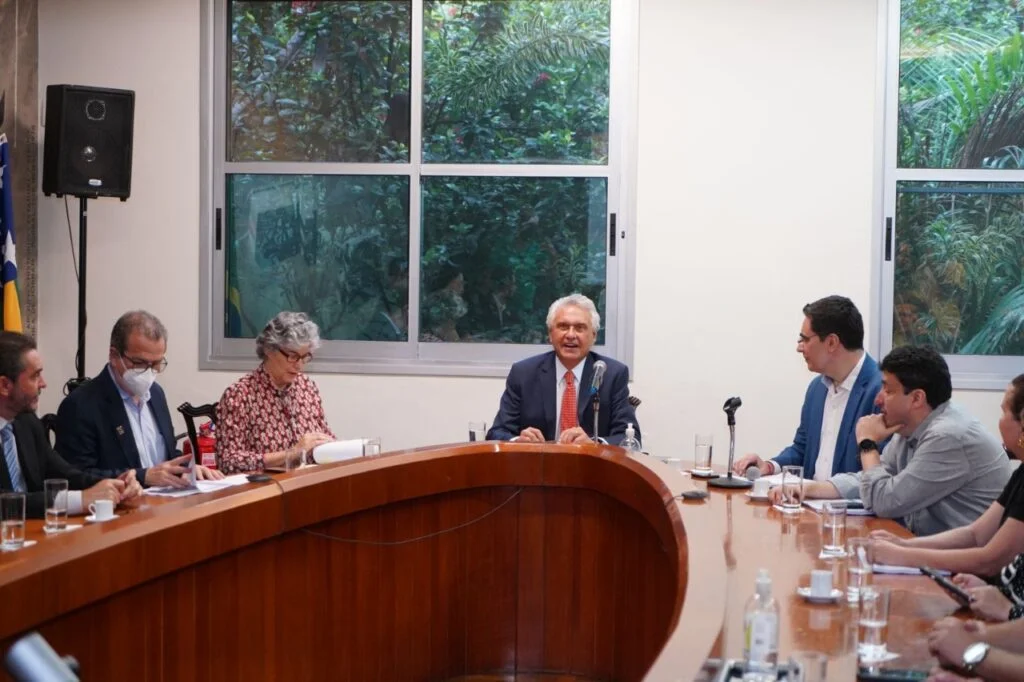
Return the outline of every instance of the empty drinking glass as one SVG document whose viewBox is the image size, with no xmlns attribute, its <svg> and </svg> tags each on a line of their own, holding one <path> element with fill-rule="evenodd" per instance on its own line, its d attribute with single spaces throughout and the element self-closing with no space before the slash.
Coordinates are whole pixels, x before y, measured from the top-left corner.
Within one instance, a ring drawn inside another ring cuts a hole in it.
<svg viewBox="0 0 1024 682">
<path fill-rule="evenodd" d="M 883 660 L 887 652 L 886 646 L 888 617 L 890 602 L 890 592 L 888 588 L 874 585 L 861 588 L 858 610 L 858 655 L 862 662 L 869 663 Z"/>
<path fill-rule="evenodd" d="M 786 465 L 782 467 L 782 477 L 780 506 L 782 510 L 787 513 L 799 513 L 801 508 L 803 475 L 803 466 L 799 465 Z"/>
<path fill-rule="evenodd" d="M 44 481 L 45 513 L 44 531 L 48 533 L 62 532 L 66 529 L 68 509 L 67 504 L 68 481 L 64 479 L 48 479 Z"/>
<path fill-rule="evenodd" d="M 694 472 L 700 474 L 704 475 L 712 473 L 711 465 L 713 445 L 713 434 L 695 434 L 695 441 L 694 464 Z"/>
<path fill-rule="evenodd" d="M 478 442 L 486 440 L 487 428 L 485 422 L 470 421 L 469 424 L 469 442 Z"/>
<path fill-rule="evenodd" d="M 865 537 L 854 537 L 849 539 L 848 545 L 847 584 L 846 596 L 848 602 L 855 603 L 859 600 L 861 590 L 870 585 L 872 577 L 872 568 L 871 563 L 868 559 L 868 551 L 869 539 Z"/>
<path fill-rule="evenodd" d="M 823 553 L 829 556 L 838 557 L 844 556 L 846 552 L 846 532 L 847 506 L 845 501 L 839 500 L 825 502 L 822 514 L 822 543 Z"/>
<path fill-rule="evenodd" d="M 381 441 L 380 437 L 363 438 L 363 456 L 376 456 L 381 454 Z"/>
<path fill-rule="evenodd" d="M 797 682 L 826 682 L 828 657 L 823 653 L 811 651 L 794 651 L 790 657 L 790 664 L 796 669 L 793 679 Z"/>
<path fill-rule="evenodd" d="M 25 537 L 25 493 L 12 492 L 0 494 L 0 551 L 11 551 L 19 549 L 23 546 Z"/>
</svg>

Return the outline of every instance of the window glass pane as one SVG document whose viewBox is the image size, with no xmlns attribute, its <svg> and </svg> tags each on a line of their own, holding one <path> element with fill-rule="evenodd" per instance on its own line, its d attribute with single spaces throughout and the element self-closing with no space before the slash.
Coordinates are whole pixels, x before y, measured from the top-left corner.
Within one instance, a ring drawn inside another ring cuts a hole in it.
<svg viewBox="0 0 1024 682">
<path fill-rule="evenodd" d="M 928 344 L 947 354 L 984 355 L 1024 355 L 1024 184 L 994 183 L 941 183 L 902 182 L 897 185 L 897 235 L 895 261 L 894 314 L 894 345 Z"/>
<path fill-rule="evenodd" d="M 442 2 L 427 0 L 424 11 L 424 62 L 423 157 L 426 162 L 476 163 L 606 163 L 608 152 L 609 48 L 610 0 L 466 0 Z"/>
<path fill-rule="evenodd" d="M 225 338 L 253 338 L 276 313 L 286 309 L 306 312 L 319 324 L 324 340 L 407 340 L 408 286 L 408 177 L 389 176 L 228 175 L 227 252 Z"/>
<path fill-rule="evenodd" d="M 1024 3 L 994 0 L 903 0 L 901 7 L 898 146 L 899 166 L 910 168 L 1020 168 L 1024 159 L 1024 51 L 1021 30 L 1024 25 Z"/>
<path fill-rule="evenodd" d="M 605 309 L 607 181 L 601 178 L 445 177 L 425 177 L 422 182 L 423 207 L 420 341 L 500 342 L 505 343 L 546 343 L 546 315 L 549 304 L 559 297 L 578 291 L 589 296 L 603 313 Z"/>
<path fill-rule="evenodd" d="M 358 1 L 280 2 L 229 2 L 231 39 L 227 153 L 230 161 L 404 162 L 408 160 L 411 2 Z"/>
</svg>

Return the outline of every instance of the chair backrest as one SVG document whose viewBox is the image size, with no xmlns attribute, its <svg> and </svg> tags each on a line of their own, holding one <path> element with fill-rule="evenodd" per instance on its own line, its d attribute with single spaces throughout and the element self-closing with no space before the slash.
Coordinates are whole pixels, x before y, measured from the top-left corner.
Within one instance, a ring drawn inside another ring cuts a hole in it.
<svg viewBox="0 0 1024 682">
<path fill-rule="evenodd" d="M 196 406 L 192 406 L 188 401 L 178 406 L 177 410 L 184 416 L 189 440 L 191 444 L 193 455 L 196 463 L 201 463 L 201 459 L 198 440 L 198 433 L 195 424 L 195 419 L 201 417 L 208 417 L 215 425 L 217 421 L 216 409 L 218 403 L 207 404 Z"/>
<path fill-rule="evenodd" d="M 51 446 L 55 445 L 55 441 L 57 426 L 57 415 L 54 413 L 50 413 L 43 415 L 40 419 L 44 429 L 45 434 Z"/>
</svg>

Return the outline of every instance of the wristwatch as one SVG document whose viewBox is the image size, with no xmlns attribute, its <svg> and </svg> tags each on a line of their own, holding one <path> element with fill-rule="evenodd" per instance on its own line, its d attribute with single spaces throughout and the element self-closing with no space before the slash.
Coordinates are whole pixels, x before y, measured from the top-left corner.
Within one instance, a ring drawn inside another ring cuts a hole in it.
<svg viewBox="0 0 1024 682">
<path fill-rule="evenodd" d="M 990 649 L 990 644 L 985 642 L 974 642 L 965 649 L 962 658 L 962 668 L 969 674 L 973 673 L 976 667 L 984 661 Z"/>
<path fill-rule="evenodd" d="M 865 438 L 858 443 L 858 448 L 861 453 L 872 451 L 878 451 L 878 446 L 877 442 L 869 438 Z"/>
</svg>

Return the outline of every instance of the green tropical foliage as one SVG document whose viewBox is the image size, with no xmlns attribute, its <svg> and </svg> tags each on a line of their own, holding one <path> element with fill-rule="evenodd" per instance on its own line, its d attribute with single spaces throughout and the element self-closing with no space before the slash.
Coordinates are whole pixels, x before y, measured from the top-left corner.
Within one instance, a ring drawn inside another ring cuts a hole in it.
<svg viewBox="0 0 1024 682">
<path fill-rule="evenodd" d="M 894 304 L 894 344 L 923 342 L 948 353 L 1014 355 L 1024 353 L 1019 313 L 1012 313 L 1012 303 L 1021 301 L 1024 284 L 1024 230 L 1021 217 L 1024 187 L 997 182 L 999 170 L 1024 168 L 1024 6 L 1004 0 L 902 0 L 898 132 L 898 166 L 909 169 L 983 169 L 993 171 L 992 183 L 899 183 L 896 215 L 897 241 Z"/>
<path fill-rule="evenodd" d="M 407 341 L 410 309 L 419 310 L 420 341 L 543 342 L 546 304 L 569 291 L 584 291 L 603 307 L 606 265 L 606 179 L 423 174 L 420 189 L 422 225 L 409 225 L 410 174 L 404 170 L 387 175 L 292 175 L 276 170 L 276 162 L 409 163 L 413 136 L 420 139 L 423 163 L 526 164 L 607 164 L 610 1 L 606 0 L 461 0 L 424 3 L 422 131 L 411 129 L 410 85 L 412 76 L 411 5 L 410 1 L 230 2 L 228 161 L 268 163 L 266 173 L 229 175 L 226 337 L 252 337 L 278 309 L 307 310 L 324 328 L 326 339 Z M 409 234 L 421 229 L 419 300 L 409 304 Z"/>
</svg>

